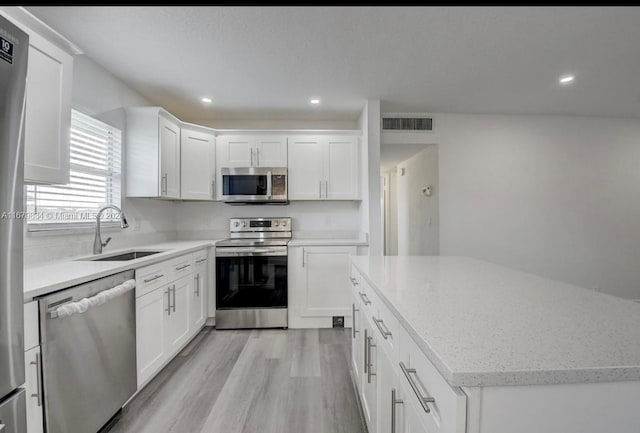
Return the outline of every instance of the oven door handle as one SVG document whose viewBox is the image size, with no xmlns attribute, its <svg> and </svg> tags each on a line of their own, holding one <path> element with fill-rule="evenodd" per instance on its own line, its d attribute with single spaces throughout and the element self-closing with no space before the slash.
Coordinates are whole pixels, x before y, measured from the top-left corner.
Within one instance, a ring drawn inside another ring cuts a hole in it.
<svg viewBox="0 0 640 433">
<path fill-rule="evenodd" d="M 287 256 L 287 247 L 261 248 L 234 248 L 222 247 L 216 249 L 216 257 L 232 257 L 255 256 Z"/>
<path fill-rule="evenodd" d="M 267 198 L 270 199 L 272 198 L 272 173 L 270 169 L 268 172 L 267 170 Z"/>
</svg>

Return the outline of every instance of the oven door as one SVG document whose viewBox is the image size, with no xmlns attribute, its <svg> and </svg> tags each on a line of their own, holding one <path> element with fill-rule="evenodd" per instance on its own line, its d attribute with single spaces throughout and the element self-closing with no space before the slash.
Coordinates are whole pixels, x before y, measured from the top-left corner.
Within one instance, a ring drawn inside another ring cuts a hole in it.
<svg viewBox="0 0 640 433">
<path fill-rule="evenodd" d="M 222 201 L 229 203 L 240 203 L 261 202 L 282 203 L 287 201 L 287 168 L 264 168 L 248 167 L 246 168 L 222 168 L 221 172 L 222 176 Z"/>
<path fill-rule="evenodd" d="M 254 247 L 222 247 L 216 249 L 216 310 L 282 308 L 287 308 L 287 246 L 258 248 Z"/>
</svg>

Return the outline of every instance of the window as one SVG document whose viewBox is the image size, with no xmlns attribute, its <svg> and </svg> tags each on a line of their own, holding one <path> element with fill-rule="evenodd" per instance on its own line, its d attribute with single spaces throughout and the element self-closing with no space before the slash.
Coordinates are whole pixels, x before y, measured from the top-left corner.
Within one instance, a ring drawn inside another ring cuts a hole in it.
<svg viewBox="0 0 640 433">
<path fill-rule="evenodd" d="M 60 229 L 73 229 L 92 226 L 98 210 L 107 203 L 120 206 L 121 196 L 121 131 L 79 111 L 72 110 L 70 137 L 70 181 L 67 185 L 27 186 L 26 193 L 26 207 L 29 231 Z M 119 215 L 115 212 L 103 212 L 103 221 L 119 221 Z"/>
</svg>

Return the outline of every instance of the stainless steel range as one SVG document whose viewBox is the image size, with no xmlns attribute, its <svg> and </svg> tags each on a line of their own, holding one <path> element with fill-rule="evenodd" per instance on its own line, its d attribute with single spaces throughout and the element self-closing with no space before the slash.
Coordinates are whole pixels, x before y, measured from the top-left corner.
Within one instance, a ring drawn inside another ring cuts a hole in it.
<svg viewBox="0 0 640 433">
<path fill-rule="evenodd" d="M 288 326 L 287 311 L 288 303 L 287 284 L 287 245 L 291 237 L 291 218 L 252 218 L 240 219 L 232 218 L 230 222 L 230 238 L 216 244 L 216 328 L 221 329 L 262 328 L 280 328 Z"/>
</svg>

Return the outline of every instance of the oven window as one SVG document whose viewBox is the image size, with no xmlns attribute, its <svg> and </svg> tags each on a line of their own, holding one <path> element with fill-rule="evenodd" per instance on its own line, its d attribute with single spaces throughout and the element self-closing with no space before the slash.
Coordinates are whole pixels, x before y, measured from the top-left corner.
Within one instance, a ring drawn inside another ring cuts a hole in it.
<svg viewBox="0 0 640 433">
<path fill-rule="evenodd" d="M 262 256 L 252 257 L 216 257 L 216 309 L 258 308 L 287 307 L 287 256 L 270 257 Z"/>
<path fill-rule="evenodd" d="M 262 196 L 267 194 L 267 175 L 223 175 L 223 195 L 231 196 L 236 195 L 257 195 Z"/>
</svg>

